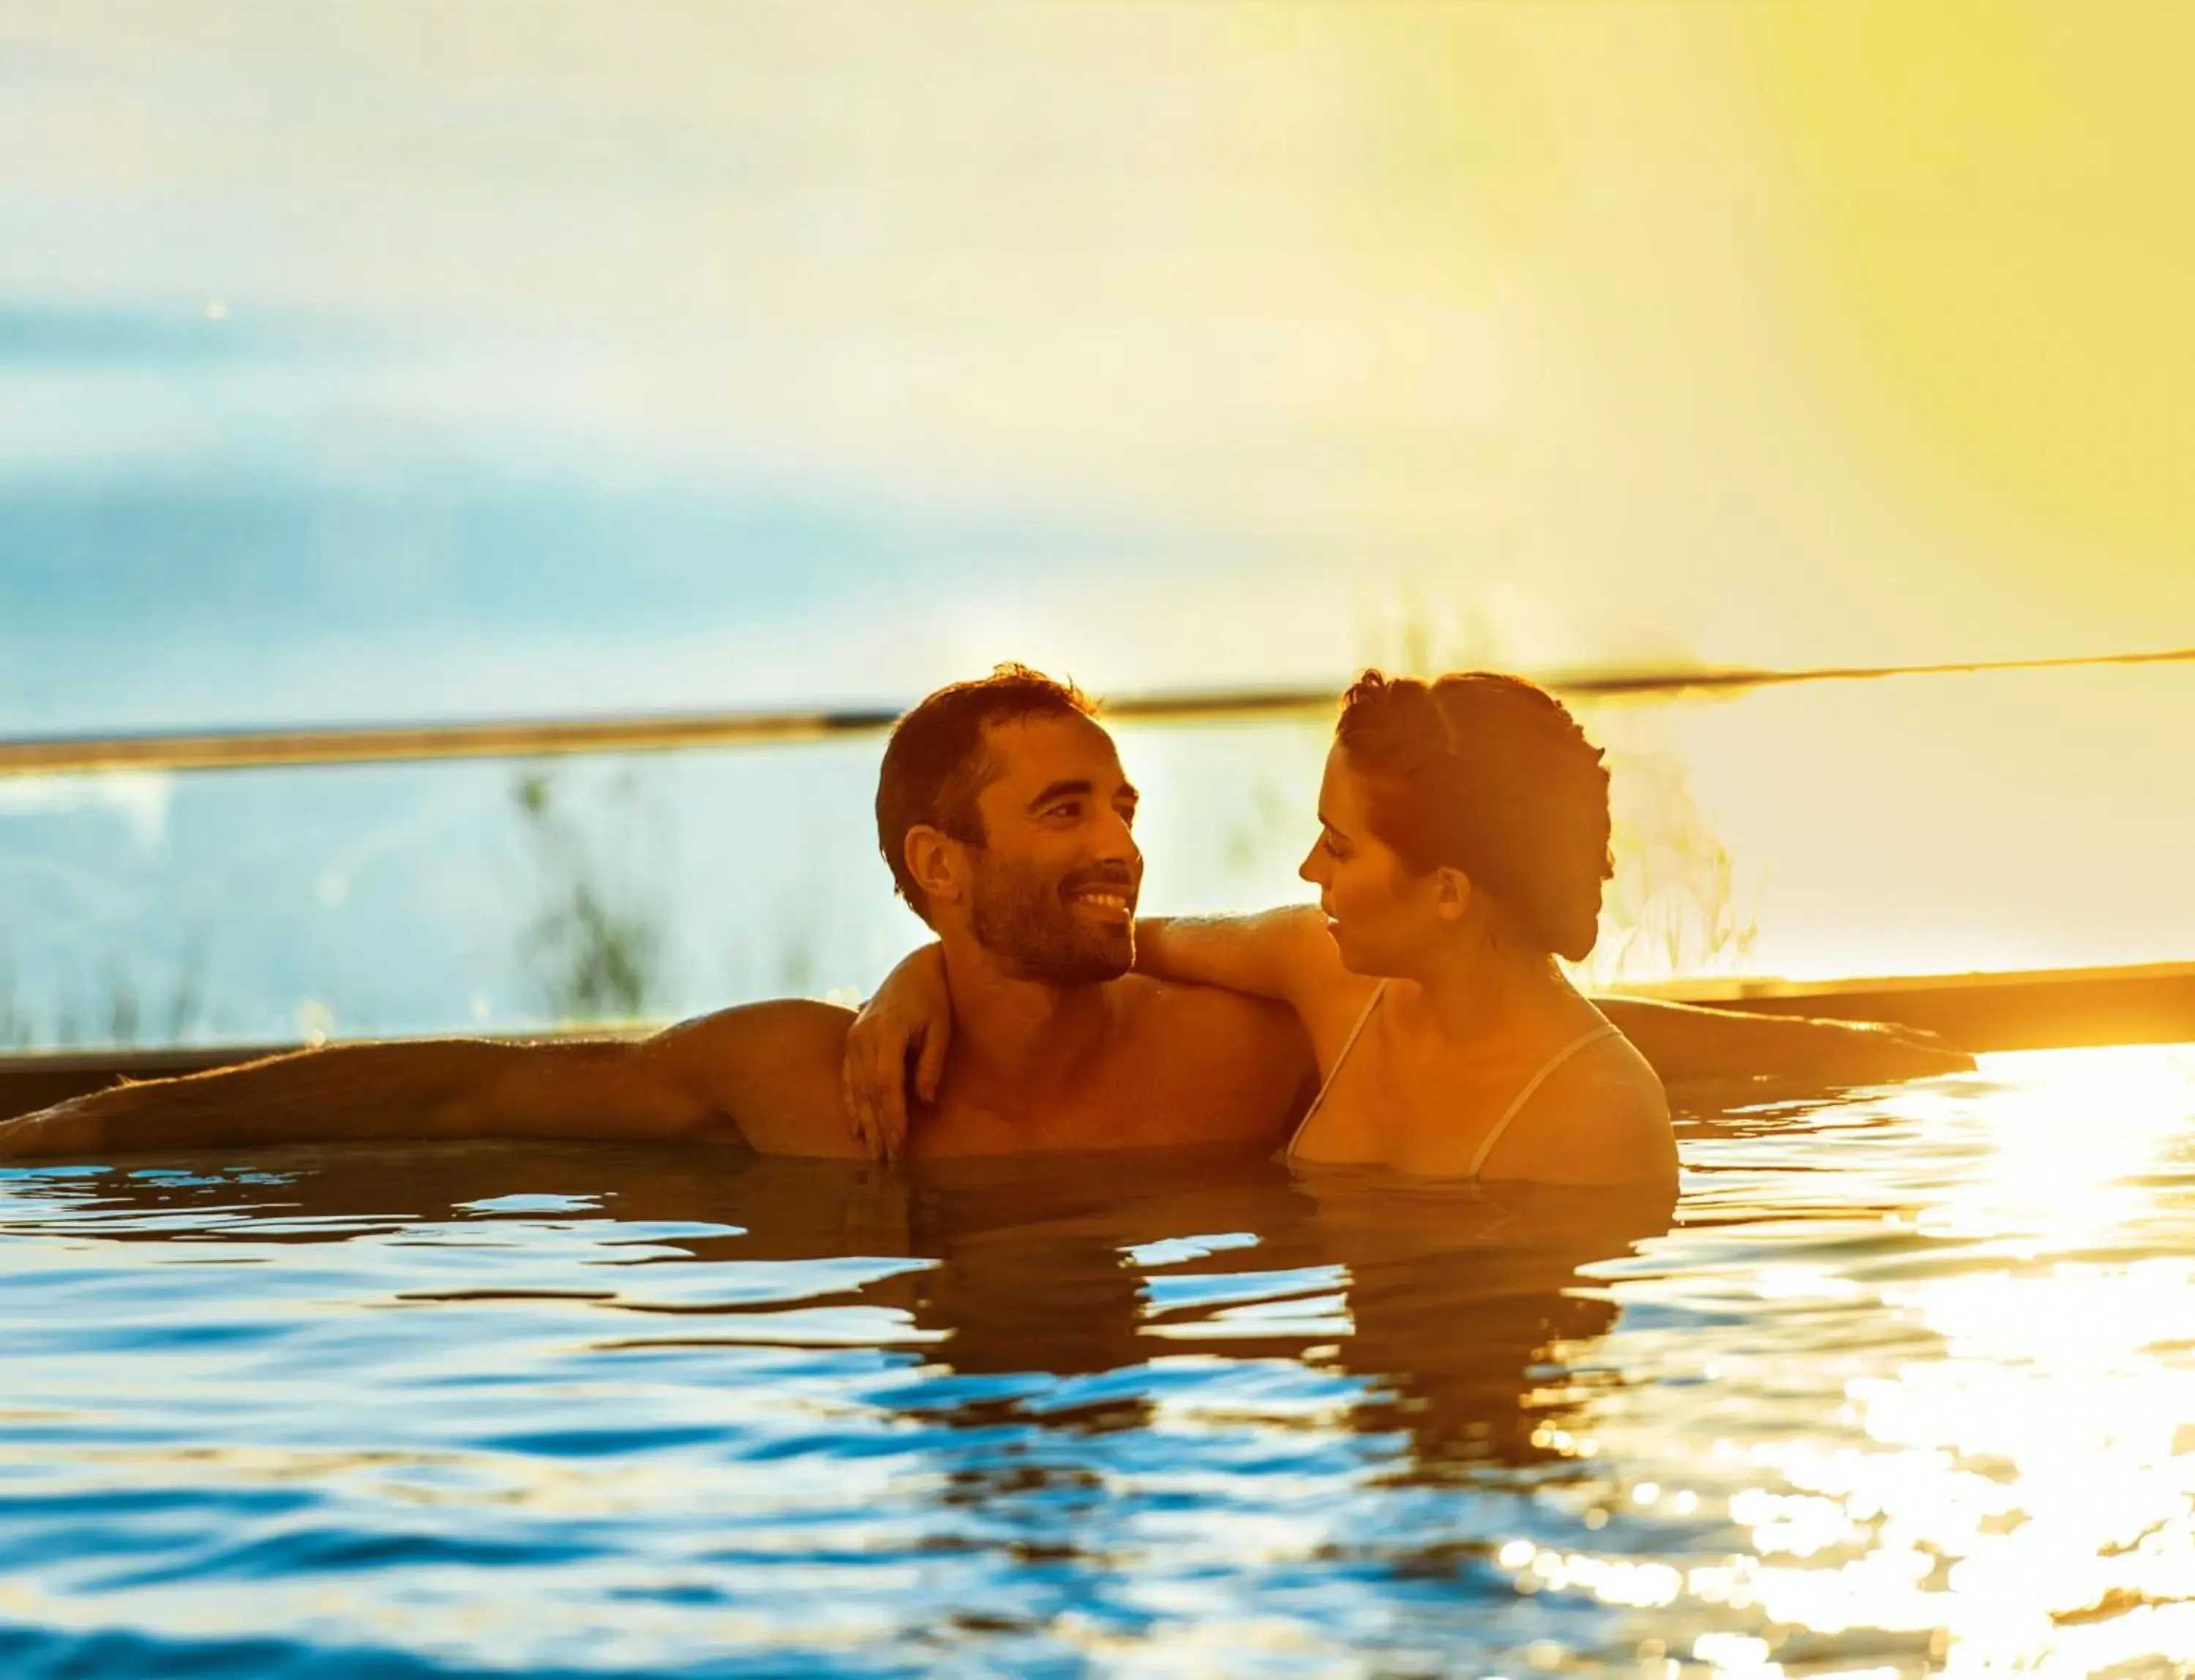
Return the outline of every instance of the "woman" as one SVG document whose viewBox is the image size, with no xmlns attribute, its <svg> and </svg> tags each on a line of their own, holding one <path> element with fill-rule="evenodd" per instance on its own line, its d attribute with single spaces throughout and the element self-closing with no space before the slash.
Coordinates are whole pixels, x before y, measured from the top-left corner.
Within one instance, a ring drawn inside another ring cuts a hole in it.
<svg viewBox="0 0 2195 1680">
<path fill-rule="evenodd" d="M 1135 967 L 1160 978 L 1229 987 L 1288 1003 L 1309 1030 L 1322 1084 L 1285 1149 L 1293 1162 L 1375 1165 L 1432 1176 L 1580 1184 L 1669 1182 L 1677 1173 L 1674 1145 L 1661 1082 L 1639 1052 L 1563 977 L 1555 958 L 1582 959 L 1594 945 L 1603 883 L 1611 875 L 1608 779 L 1602 756 L 1554 697 L 1523 678 L 1484 673 L 1449 674 L 1432 683 L 1368 672 L 1346 694 L 1320 793 L 1320 834 L 1299 872 L 1320 889 L 1320 904 L 1241 917 L 1138 922 Z M 950 1011 L 932 952 L 905 961 L 862 1013 L 849 1056 L 850 1078 L 902 1066 L 905 1046 L 923 1036 L 934 1069 Z"/>
</svg>

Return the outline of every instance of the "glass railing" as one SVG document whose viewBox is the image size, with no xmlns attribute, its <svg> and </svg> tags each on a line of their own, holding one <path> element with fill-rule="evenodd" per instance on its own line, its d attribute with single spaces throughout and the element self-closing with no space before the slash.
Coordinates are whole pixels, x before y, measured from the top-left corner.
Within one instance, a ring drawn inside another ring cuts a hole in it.
<svg viewBox="0 0 2195 1680">
<path fill-rule="evenodd" d="M 876 847 L 871 802 L 885 713 L 862 713 L 763 730 L 751 720 L 683 720 L 694 735 L 666 739 L 662 720 L 614 720 L 619 738 L 469 738 L 430 730 L 407 751 L 325 750 L 317 763 L 290 736 L 281 769 L 146 750 L 125 769 L 11 764 L 0 777 L 0 1049 L 239 1042 L 665 1019 L 773 994 L 858 996 L 924 930 L 894 898 Z M 1685 976 L 1893 974 L 2169 961 L 2195 956 L 2194 789 L 2175 771 L 2195 709 L 2195 665 L 2181 662 L 1573 694 L 1582 722 L 1611 751 L 1618 866 L 1587 979 L 1607 985 Z M 1113 719 L 1126 765 L 1144 792 L 1148 911 L 1219 910 L 1297 900 L 1332 698 L 1291 693 L 1124 706 Z"/>
</svg>

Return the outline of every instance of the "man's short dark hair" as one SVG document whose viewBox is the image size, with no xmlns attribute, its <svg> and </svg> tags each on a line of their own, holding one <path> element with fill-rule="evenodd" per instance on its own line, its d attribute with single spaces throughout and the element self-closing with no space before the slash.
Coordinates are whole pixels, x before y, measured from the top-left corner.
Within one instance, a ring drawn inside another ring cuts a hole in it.
<svg viewBox="0 0 2195 1680">
<path fill-rule="evenodd" d="M 982 846 L 987 840 L 977 802 L 981 792 L 1001 771 L 985 747 L 986 730 L 993 725 L 1032 717 L 1092 717 L 1098 707 L 1080 689 L 1017 664 L 1004 664 L 986 678 L 950 684 L 932 693 L 897 721 L 883 757 L 875 804 L 879 847 L 892 872 L 897 891 L 918 915 L 928 919 L 925 894 L 907 868 L 905 839 L 914 826 L 931 826 L 965 844 Z"/>
</svg>

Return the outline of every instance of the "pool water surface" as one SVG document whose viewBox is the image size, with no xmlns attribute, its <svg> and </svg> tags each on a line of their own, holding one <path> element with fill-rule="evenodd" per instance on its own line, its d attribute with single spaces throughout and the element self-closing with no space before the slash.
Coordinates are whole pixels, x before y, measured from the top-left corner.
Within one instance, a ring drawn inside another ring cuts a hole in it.
<svg viewBox="0 0 2195 1680">
<path fill-rule="evenodd" d="M 2195 1660 L 2195 1046 L 1996 1055 L 1973 1074 L 1807 1103 L 1737 1091 L 1686 1114 L 1678 1200 L 1470 1191 L 1184 1153 L 878 1169 L 758 1160 L 726 1150 L 497 1144 L 239 1152 L 0 1169 L 0 1672 L 10 1676 L 1189 1675 L 2172 1673 Z"/>
</svg>

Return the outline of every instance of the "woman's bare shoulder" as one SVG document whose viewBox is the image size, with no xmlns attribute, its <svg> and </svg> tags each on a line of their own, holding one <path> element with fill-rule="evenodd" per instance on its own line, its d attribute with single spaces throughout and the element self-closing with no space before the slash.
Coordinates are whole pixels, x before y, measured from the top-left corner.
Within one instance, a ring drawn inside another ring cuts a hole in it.
<svg viewBox="0 0 2195 1680">
<path fill-rule="evenodd" d="M 1650 1063 L 1619 1033 L 1593 1044 L 1554 1072 L 1519 1111 L 1482 1172 L 1485 1178 L 1569 1184 L 1615 1184 L 1674 1180 L 1678 1160 L 1665 1091 Z"/>
</svg>

